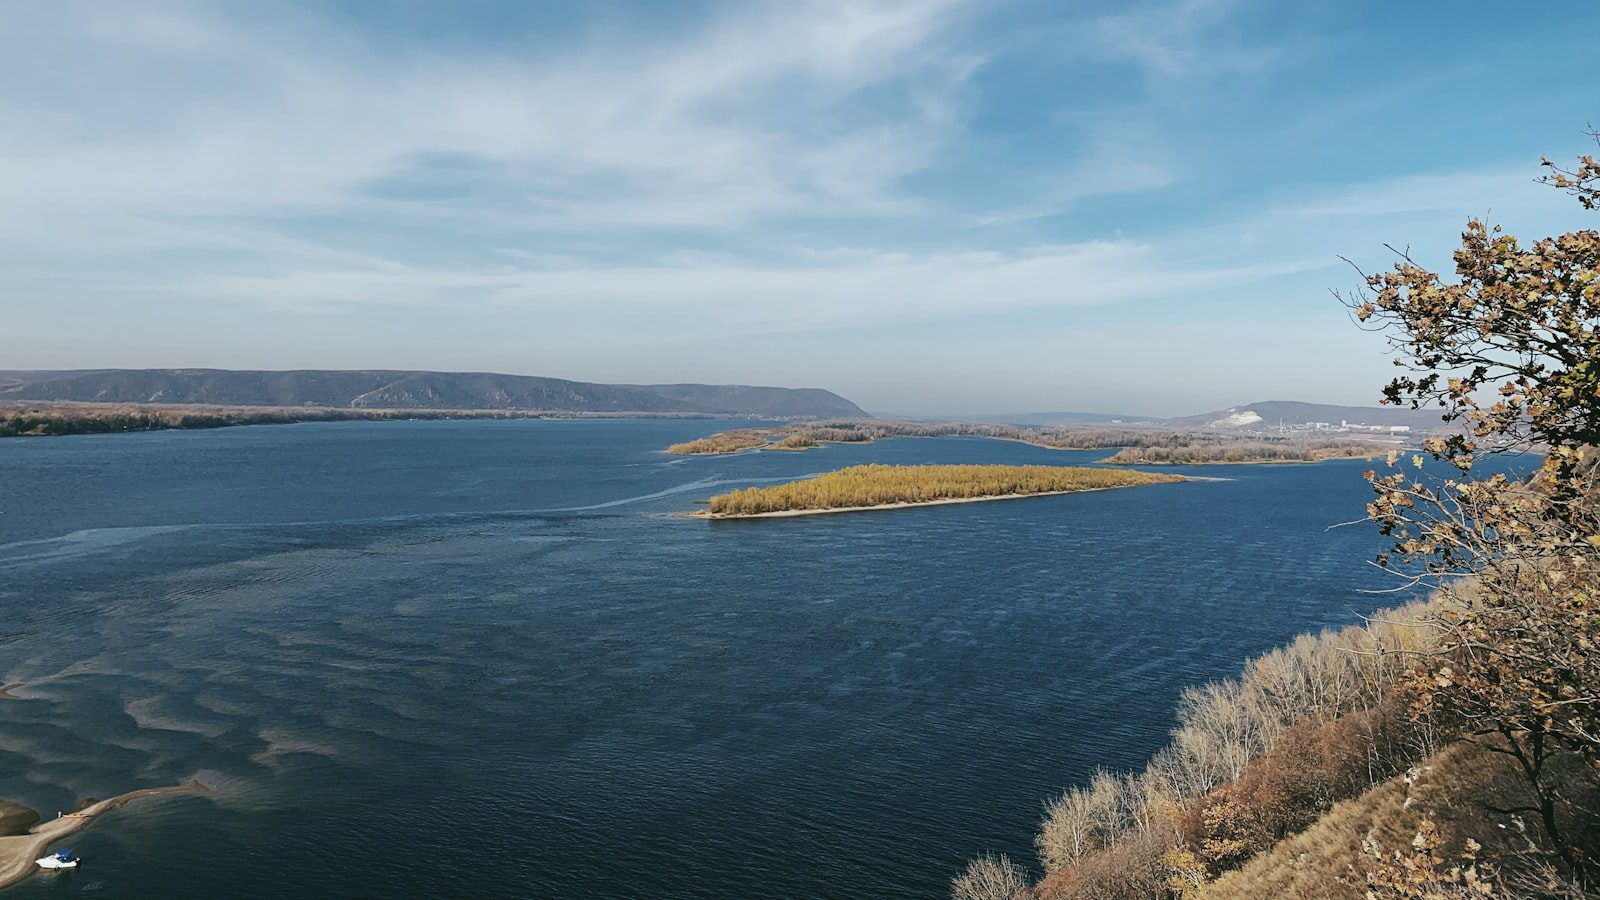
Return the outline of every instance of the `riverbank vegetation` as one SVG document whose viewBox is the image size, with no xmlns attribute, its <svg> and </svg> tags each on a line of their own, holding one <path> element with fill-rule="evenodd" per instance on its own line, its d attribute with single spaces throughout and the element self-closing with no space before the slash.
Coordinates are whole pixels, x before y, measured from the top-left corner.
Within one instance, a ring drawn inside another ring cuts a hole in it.
<svg viewBox="0 0 1600 900">
<path fill-rule="evenodd" d="M 1329 440 L 1290 440 L 1277 441 L 1245 440 L 1164 446 L 1130 447 L 1121 449 L 1101 462 L 1109 464 L 1132 465 L 1184 465 L 1262 463 L 1308 463 L 1339 459 L 1369 459 L 1383 456 L 1398 445 L 1371 441 Z"/>
<path fill-rule="evenodd" d="M 250 425 L 359 420 L 363 421 L 554 418 L 632 418 L 641 416 L 615 414 L 548 412 L 529 410 L 385 409 L 347 409 L 316 407 L 264 407 L 175 404 L 104 404 L 98 403 L 0 403 L 0 438 L 150 431 L 176 429 L 205 429 Z M 676 418 L 710 418 L 709 414 L 669 414 Z"/>
<path fill-rule="evenodd" d="M 752 430 L 738 430 L 715 434 L 710 436 L 668 446 L 664 452 L 674 455 L 712 455 L 734 453 L 767 446 L 770 440 L 761 432 Z"/>
<path fill-rule="evenodd" d="M 1178 476 L 1117 469 L 1046 466 L 977 465 L 922 465 L 910 466 L 866 465 L 849 467 L 813 478 L 766 487 L 754 487 L 714 496 L 707 503 L 707 512 L 714 517 L 748 516 L 774 513 L 920 504 L 949 501 L 1096 490 L 1186 480 Z"/>
<path fill-rule="evenodd" d="M 681 455 L 708 455 L 731 453 L 764 446 L 768 449 L 807 449 L 829 443 L 859 444 L 900 437 L 975 437 L 1022 442 L 1049 449 L 1066 450 L 1120 449 L 1118 453 L 1104 462 L 1116 464 L 1194 464 L 1219 462 L 1314 462 L 1323 460 L 1380 456 L 1397 444 L 1367 440 L 1314 439 L 1301 436 L 1241 435 L 1218 432 L 1164 430 L 1153 428 L 1041 427 L 970 423 L 926 423 L 885 420 L 801 422 L 767 429 L 737 429 L 670 446 L 666 452 Z"/>
<path fill-rule="evenodd" d="M 1132 428 L 1123 429 L 1091 428 L 1037 427 L 982 423 L 930 423 L 889 420 L 826 420 L 814 422 L 802 422 L 769 428 L 737 429 L 669 447 L 668 452 L 684 454 L 734 452 L 738 449 L 720 450 L 721 445 L 745 450 L 756 437 L 781 443 L 790 439 L 810 442 L 806 447 L 829 443 L 857 444 L 898 437 L 978 437 L 1025 442 L 1053 449 L 1081 450 L 1227 440 L 1224 436 L 1197 432 L 1179 432 Z"/>
<path fill-rule="evenodd" d="M 805 450 L 818 448 L 820 444 L 813 436 L 803 433 L 793 433 L 774 443 L 770 448 L 776 450 Z"/>
<path fill-rule="evenodd" d="M 1600 230 L 1575 231 L 1525 245 L 1474 219 L 1455 254 L 1455 279 L 1445 279 L 1404 256 L 1347 301 L 1358 322 L 1386 335 L 1404 373 L 1385 388 L 1386 403 L 1439 410 L 1462 430 L 1423 441 L 1423 453 L 1389 458 L 1365 474 L 1373 492 L 1366 515 L 1392 544 L 1376 558 L 1402 591 L 1427 592 L 1428 599 L 1374 616 L 1362 625 L 1305 638 L 1250 662 L 1241 677 L 1185 691 L 1171 741 L 1140 773 L 1100 773 L 1051 802 L 1036 841 L 1043 879 L 1020 886 L 1014 864 L 989 856 L 978 858 L 951 886 L 961 900 L 1275 897 L 1340 900 L 1430 900 L 1594 897 L 1600 890 L 1600 398 Z M 1586 210 L 1600 210 L 1600 157 L 1586 156 L 1570 171 L 1549 164 L 1545 182 L 1574 195 Z M 1524 480 L 1480 473 L 1485 456 L 1530 446 L 1546 449 L 1538 471 Z M 1435 477 L 1427 460 L 1456 469 Z"/>
</svg>

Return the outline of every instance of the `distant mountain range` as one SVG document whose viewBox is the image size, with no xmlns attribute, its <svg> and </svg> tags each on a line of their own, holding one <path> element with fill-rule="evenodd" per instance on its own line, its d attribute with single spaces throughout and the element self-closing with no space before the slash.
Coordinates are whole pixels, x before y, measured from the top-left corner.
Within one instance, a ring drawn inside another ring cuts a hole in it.
<svg viewBox="0 0 1600 900">
<path fill-rule="evenodd" d="M 1376 426 L 1407 426 L 1417 431 L 1437 431 L 1446 428 L 1438 410 L 1413 410 L 1395 407 L 1354 407 L 1291 401 L 1265 401 L 1196 415 L 1166 419 L 1163 424 L 1174 427 L 1228 429 L 1260 431 L 1280 426 L 1303 426 L 1324 422 L 1336 428 L 1342 424 Z"/>
<path fill-rule="evenodd" d="M 483 373 L 377 370 L 95 369 L 60 371 L 0 371 L 0 401 L 55 401 L 374 409 L 541 410 L 555 412 L 618 413 L 695 413 L 784 418 L 807 417 L 869 417 L 853 402 L 827 390 L 733 385 L 674 384 L 666 385 L 609 385 L 542 377 Z"/>
<path fill-rule="evenodd" d="M 568 413 L 696 414 L 782 418 L 871 418 L 869 414 L 847 399 L 824 389 L 702 384 L 600 384 L 544 377 L 490 373 L 377 370 L 92 369 L 51 371 L 0 371 L 0 401 L 177 404 L 339 409 L 528 410 Z M 1265 401 L 1200 414 L 1166 419 L 1101 413 L 1057 412 L 963 418 L 959 421 L 990 421 L 1021 425 L 1153 425 L 1176 428 L 1258 431 L 1315 425 L 1409 426 L 1414 431 L 1442 430 L 1439 413 L 1387 407 L 1354 407 L 1291 401 Z"/>
</svg>

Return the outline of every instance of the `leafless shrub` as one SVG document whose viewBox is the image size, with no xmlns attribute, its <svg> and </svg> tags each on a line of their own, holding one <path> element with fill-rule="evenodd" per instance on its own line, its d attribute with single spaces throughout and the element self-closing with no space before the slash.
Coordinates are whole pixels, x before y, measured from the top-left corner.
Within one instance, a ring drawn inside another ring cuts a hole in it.
<svg viewBox="0 0 1600 900">
<path fill-rule="evenodd" d="M 952 882 L 952 900 L 1018 900 L 1033 896 L 1029 881 L 1023 870 L 1004 855 L 986 854 L 971 861 L 965 871 Z"/>
</svg>

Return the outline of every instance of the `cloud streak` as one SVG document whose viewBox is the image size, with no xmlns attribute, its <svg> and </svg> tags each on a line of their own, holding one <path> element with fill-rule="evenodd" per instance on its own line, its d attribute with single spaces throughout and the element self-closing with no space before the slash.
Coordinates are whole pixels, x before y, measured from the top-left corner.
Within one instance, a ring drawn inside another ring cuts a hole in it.
<svg viewBox="0 0 1600 900">
<path fill-rule="evenodd" d="M 315 20 L 292 29 L 218 18 L 224 8 L 70 4 L 10 38 L 13 84 L 29 83 L 31 103 L 9 103 L 10 139 L 0 140 L 0 185 L 13 205 L 243 216 L 310 212 L 325 204 L 427 215 L 430 204 L 421 194 L 397 203 L 406 186 L 435 186 L 504 214 L 575 224 L 737 226 L 761 215 L 851 216 L 903 207 L 896 180 L 927 165 L 942 132 L 953 125 L 953 95 L 977 61 L 941 50 L 937 39 L 957 13 L 948 1 L 843 6 L 832 13 L 812 3 L 714 19 L 683 39 L 662 43 L 632 37 L 615 47 L 583 48 L 546 58 L 435 56 L 415 51 L 375 51 Z M 94 62 L 96 79 L 42 77 L 42 61 L 20 44 L 40 40 Z M 891 95 L 868 104 L 865 93 Z"/>
<path fill-rule="evenodd" d="M 1336 34 L 1313 14 L 1289 29 L 1283 12 L 1244 0 L 1156 0 L 1104 9 L 968 0 L 828 0 L 641 10 L 639 21 L 521 22 L 527 33 L 497 40 L 493 21 L 452 39 L 336 17 L 316 5 L 66 1 L 11 5 L 0 18 L 0 351 L 9 366 L 184 365 L 197 347 L 211 364 L 449 366 L 653 380 L 688 378 L 681 347 L 714 348 L 745 368 L 716 375 L 746 382 L 813 371 L 817 336 L 909 367 L 934 350 L 948 357 L 937 371 L 908 373 L 905 388 L 945 394 L 985 370 L 1020 378 L 1015 346 L 1064 349 L 1039 377 L 1084 380 L 1141 354 L 1189 373 L 1218 369 L 1196 334 L 1260 334 L 1250 366 L 1294 368 L 1306 354 L 1288 352 L 1330 287 L 1346 284 L 1336 253 L 1382 267 L 1381 242 L 1451 237 L 1467 214 L 1491 212 L 1543 228 L 1559 199 L 1538 194 L 1515 155 L 1461 151 L 1402 166 L 1368 138 L 1378 102 L 1334 79 L 1308 87 L 1317 53 L 1359 52 L 1373 33 Z M 873 397 L 882 375 L 861 362 L 838 367 L 832 385 L 872 406 L 919 407 L 908 395 Z M 1427 117 L 1426 96 L 1456 82 L 1408 73 L 1403 126 Z M 360 360 L 341 355 L 358 334 L 369 336 Z M 120 354 L 142 342 L 162 348 L 143 359 Z M 444 330 L 459 347 L 437 353 Z M 1112 349 L 1094 334 L 1133 342 Z M 1359 60 L 1380 73 L 1388 58 Z"/>
</svg>

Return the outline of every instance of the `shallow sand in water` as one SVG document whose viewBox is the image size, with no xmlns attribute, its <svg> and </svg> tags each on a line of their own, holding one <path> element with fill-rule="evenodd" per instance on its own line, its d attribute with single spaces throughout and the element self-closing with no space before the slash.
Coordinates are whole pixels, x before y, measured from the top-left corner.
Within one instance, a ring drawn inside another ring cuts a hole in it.
<svg viewBox="0 0 1600 900">
<path fill-rule="evenodd" d="M 106 800 L 99 801 L 75 813 L 46 821 L 34 826 L 25 834 L 0 836 L 0 888 L 12 886 L 26 879 L 39 869 L 35 861 L 46 854 L 50 845 L 85 828 L 102 814 L 140 798 L 186 793 L 202 793 L 207 789 L 198 782 L 192 781 L 184 785 L 132 791 Z"/>
</svg>

